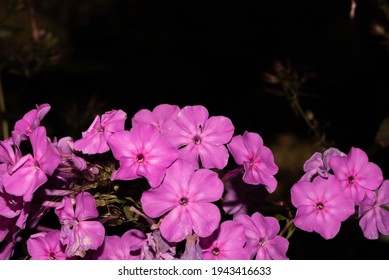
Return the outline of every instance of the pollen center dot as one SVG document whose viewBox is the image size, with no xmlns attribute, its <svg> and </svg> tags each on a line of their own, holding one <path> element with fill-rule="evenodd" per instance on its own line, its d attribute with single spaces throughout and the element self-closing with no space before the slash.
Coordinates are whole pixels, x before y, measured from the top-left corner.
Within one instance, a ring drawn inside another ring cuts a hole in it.
<svg viewBox="0 0 389 280">
<path fill-rule="evenodd" d="M 201 144 L 201 140 L 200 136 L 196 135 L 196 137 L 195 135 L 193 139 L 195 144 L 197 145 Z"/>
<path fill-rule="evenodd" d="M 182 197 L 179 202 L 181 206 L 182 205 L 187 205 L 188 203 L 188 198 L 184 197 Z"/>
<path fill-rule="evenodd" d="M 218 248 L 214 248 L 212 251 L 212 254 L 216 256 L 220 253 L 220 250 Z"/>
<path fill-rule="evenodd" d="M 322 204 L 321 202 L 317 204 L 316 207 L 317 210 L 322 210 L 324 207 L 323 202 Z"/>
<path fill-rule="evenodd" d="M 138 154 L 136 158 L 138 163 L 142 163 L 144 160 L 144 155 L 143 154 L 139 154 L 139 156 Z"/>
<path fill-rule="evenodd" d="M 349 183 L 354 183 L 355 182 L 355 178 L 352 176 L 351 175 L 348 179 Z"/>
<path fill-rule="evenodd" d="M 56 256 L 55 253 L 51 252 L 49 255 L 49 258 L 52 260 L 56 260 Z"/>
</svg>

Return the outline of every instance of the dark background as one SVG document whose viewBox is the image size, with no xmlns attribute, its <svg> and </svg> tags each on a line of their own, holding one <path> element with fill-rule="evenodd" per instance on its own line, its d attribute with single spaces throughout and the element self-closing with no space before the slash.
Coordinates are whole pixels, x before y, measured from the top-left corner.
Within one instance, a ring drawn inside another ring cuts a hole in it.
<svg viewBox="0 0 389 280">
<path fill-rule="evenodd" d="M 316 149 L 312 133 L 302 119 L 295 115 L 287 98 L 269 94 L 263 77 L 277 61 L 284 63 L 289 60 L 295 67 L 315 75 L 304 86 L 303 90 L 313 96 L 300 97 L 303 107 L 312 110 L 326 137 L 338 148 L 347 153 L 351 147 L 360 147 L 368 152 L 370 160 L 378 164 L 388 179 L 388 147 L 377 143 L 377 133 L 384 118 L 389 115 L 389 54 L 387 44 L 388 15 L 381 9 L 384 1 L 366 0 L 358 1 L 355 19 L 349 17 L 351 1 L 274 0 L 262 1 L 255 0 L 161 1 L 142 0 L 80 1 L 33 1 L 38 26 L 59 39 L 55 49 L 58 56 L 54 63 L 44 63 L 38 70 L 27 75 L 17 74 L 18 64 L 4 56 L 2 67 L 2 83 L 10 126 L 36 104 L 49 103 L 53 107 L 45 119 L 51 137 L 73 136 L 78 139 L 96 115 L 112 109 L 121 109 L 127 112 L 129 120 L 140 108 L 152 109 L 162 102 L 182 106 L 191 105 L 204 105 L 211 115 L 223 115 L 229 117 L 235 126 L 235 134 L 241 134 L 246 130 L 258 132 L 273 150 L 280 169 L 278 176 L 281 190 L 286 191 L 302 174 L 302 164 Z M 338 236 L 328 241 L 315 234 L 297 230 L 290 240 L 288 255 L 291 259 L 388 259 L 389 244 L 383 240 L 366 240 L 355 220 L 345 222 Z M 1 50 L 18 49 L 22 43 L 9 43 L 0 37 Z M 29 28 L 28 21 L 22 19 L 11 23 Z M 383 33 L 377 31 L 377 25 L 384 28 Z"/>
</svg>

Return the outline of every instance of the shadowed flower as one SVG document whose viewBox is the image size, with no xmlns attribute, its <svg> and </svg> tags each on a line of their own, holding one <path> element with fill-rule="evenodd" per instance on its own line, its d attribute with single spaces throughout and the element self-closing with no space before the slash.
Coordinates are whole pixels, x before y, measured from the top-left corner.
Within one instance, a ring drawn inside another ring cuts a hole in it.
<svg viewBox="0 0 389 280">
<path fill-rule="evenodd" d="M 166 171 L 166 177 L 162 183 L 158 188 L 148 190 L 143 193 L 141 199 L 142 206 L 145 214 L 152 218 L 156 218 L 166 214 L 161 223 L 160 227 L 161 235 L 170 242 L 178 242 L 183 240 L 193 232 L 200 237 L 207 237 L 218 227 L 221 217 L 220 210 L 215 204 L 211 203 L 220 199 L 223 192 L 223 183 L 219 178 L 217 173 L 207 169 L 199 169 L 195 172 L 192 164 L 182 160 L 178 160 Z"/>
<path fill-rule="evenodd" d="M 227 146 L 237 164 L 243 165 L 244 169 L 243 181 L 249 184 L 258 185 L 262 183 L 271 194 L 277 188 L 277 181 L 274 176 L 278 172 L 278 168 L 274 161 L 274 157 L 272 151 L 267 147 L 263 145 L 263 141 L 260 135 L 256 133 L 245 131 L 243 135 L 234 136 L 231 141 Z"/>
<path fill-rule="evenodd" d="M 278 235 L 280 228 L 277 218 L 271 217 L 272 216 L 266 217 L 258 212 L 254 212 L 251 217 L 246 214 L 236 215 L 233 220 L 240 224 L 244 227 L 244 231 L 246 238 L 246 243 L 244 247 L 250 256 L 250 259 L 263 260 L 285 260 L 289 258 L 286 255 L 289 245 L 288 239 Z"/>
<path fill-rule="evenodd" d="M 107 139 L 116 132 L 124 130 L 125 122 L 127 115 L 124 111 L 120 110 L 112 110 L 107 112 L 101 116 L 96 116 L 94 120 L 88 129 L 88 130 L 82 133 L 82 138 L 74 142 L 73 148 L 78 151 L 82 151 L 82 153 L 87 154 L 100 154 L 109 151 L 109 147 L 107 143 Z"/>
<path fill-rule="evenodd" d="M 375 199 L 371 199 L 370 197 L 366 197 L 359 206 L 359 215 L 360 219 L 359 224 L 363 231 L 364 236 L 369 239 L 378 239 L 379 236 L 379 232 L 384 235 L 389 235 L 389 180 L 384 180 L 382 184 L 377 191 L 377 195 Z"/>
<path fill-rule="evenodd" d="M 368 156 L 362 149 L 352 147 L 347 156 L 332 156 L 329 162 L 335 176 L 340 182 L 342 189 L 357 205 L 367 196 L 371 199 L 375 199 L 375 195 L 374 191 L 379 187 L 383 180 L 383 175 L 381 169 L 374 163 L 368 161 Z"/>
<path fill-rule="evenodd" d="M 230 141 L 234 131 L 234 126 L 229 118 L 222 116 L 214 116 L 209 118 L 208 110 L 204 106 L 197 105 L 195 106 L 186 106 L 179 112 L 176 120 L 172 120 L 166 123 L 163 135 L 177 148 L 179 148 L 179 158 L 190 162 L 197 170 L 199 167 L 199 159 L 204 168 L 215 168 L 222 169 L 227 165 L 229 156 L 228 151 L 224 144 L 226 144 Z"/>
<path fill-rule="evenodd" d="M 28 252 L 31 257 L 31 260 L 63 260 L 67 259 L 67 257 L 64 250 L 64 246 L 60 242 L 60 230 L 56 230 L 46 233 L 47 232 L 42 232 L 31 235 L 27 242 L 27 248 Z"/>
<path fill-rule="evenodd" d="M 62 244 L 66 245 L 66 255 L 69 257 L 76 256 L 84 257 L 87 250 L 91 249 L 95 250 L 102 245 L 104 240 L 105 230 L 104 226 L 99 221 L 88 221 L 91 219 L 98 217 L 99 214 L 96 208 L 94 197 L 90 194 L 86 192 L 80 192 L 75 199 L 75 211 L 73 206 L 72 201 L 69 197 L 64 197 L 60 206 L 56 207 L 55 211 L 62 225 L 60 239 Z"/>
<path fill-rule="evenodd" d="M 200 246 L 202 249 L 202 260 L 249 260 L 249 255 L 246 250 L 243 249 L 246 239 L 244 230 L 243 226 L 236 222 L 229 220 L 223 222 L 217 230 L 210 236 L 206 238 L 200 238 Z"/>
<path fill-rule="evenodd" d="M 347 195 L 342 192 L 339 182 L 332 174 L 326 179 L 317 176 L 312 182 L 296 182 L 291 189 L 291 202 L 297 209 L 294 225 L 307 232 L 316 232 L 326 239 L 330 239 L 336 236 L 340 229 L 342 222 L 355 213 L 354 203 Z"/>
</svg>

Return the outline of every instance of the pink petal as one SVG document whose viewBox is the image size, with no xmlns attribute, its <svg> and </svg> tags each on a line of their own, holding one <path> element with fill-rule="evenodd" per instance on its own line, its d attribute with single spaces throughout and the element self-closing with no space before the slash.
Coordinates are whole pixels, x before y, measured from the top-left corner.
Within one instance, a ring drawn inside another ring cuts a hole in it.
<svg viewBox="0 0 389 280">
<path fill-rule="evenodd" d="M 244 161 L 245 162 L 249 162 L 250 161 L 249 157 L 250 157 L 249 153 L 246 147 L 242 136 L 238 135 L 233 137 L 229 144 L 227 144 L 227 146 L 234 159 L 237 164 L 242 165 Z"/>
<path fill-rule="evenodd" d="M 323 212 L 319 212 L 316 216 L 316 221 L 314 225 L 314 231 L 315 231 L 320 234 L 323 238 L 328 239 L 326 240 L 331 239 L 336 236 L 339 231 L 341 226 L 341 222 L 334 216 L 327 214 Z"/>
<path fill-rule="evenodd" d="M 120 166 L 118 170 L 114 171 L 111 177 L 112 180 L 131 180 L 136 179 L 141 177 L 142 176 L 138 175 L 137 170 L 139 165 L 135 158 L 131 158 L 125 157 L 121 157 L 120 164 Z"/>
<path fill-rule="evenodd" d="M 113 134 L 108 138 L 108 143 L 114 156 L 117 160 L 121 160 L 119 159 L 124 156 L 127 157 L 132 157 L 136 156 L 136 147 L 132 145 L 128 145 L 133 142 L 131 134 L 129 131 L 123 130 L 125 131 L 120 131 Z"/>
<path fill-rule="evenodd" d="M 362 150 L 359 148 L 352 147 L 347 157 L 348 170 L 352 173 L 356 174 L 358 173 L 365 168 L 365 166 L 368 162 L 368 157 L 366 153 Z"/>
<path fill-rule="evenodd" d="M 315 208 L 311 206 L 302 205 L 298 207 L 296 214 L 295 220 L 294 222 L 295 226 L 305 231 L 310 232 L 314 231 L 316 220 L 317 213 Z"/>
<path fill-rule="evenodd" d="M 184 147 L 178 150 L 178 158 L 186 161 L 193 165 L 195 169 L 198 169 L 199 167 L 199 161 L 198 163 L 199 155 L 199 146 L 194 144 L 193 141 Z"/>
<path fill-rule="evenodd" d="M 188 187 L 189 187 L 188 191 L 188 195 L 187 195 L 191 202 L 211 202 L 216 201 L 220 199 L 223 193 L 224 189 L 223 182 L 219 178 L 217 173 L 213 171 L 205 169 L 198 169 L 193 175 L 190 180 Z"/>
<path fill-rule="evenodd" d="M 154 119 L 151 111 L 147 109 L 141 109 L 133 116 L 132 121 L 132 126 L 134 126 L 141 123 L 148 124 L 153 124 L 154 126 Z"/>
<path fill-rule="evenodd" d="M 83 221 L 79 223 L 78 228 L 74 229 L 76 230 L 79 237 L 80 243 L 81 248 L 82 246 L 82 250 L 86 250 L 85 251 L 90 249 L 95 250 L 99 248 L 102 244 L 104 240 L 105 233 L 105 229 L 104 227 L 100 222 L 96 221 Z"/>
<path fill-rule="evenodd" d="M 189 213 L 192 222 L 193 230 L 199 237 L 206 237 L 210 235 L 218 228 L 221 218 L 220 210 L 217 206 L 211 203 L 189 203 L 186 208 Z"/>
<path fill-rule="evenodd" d="M 286 255 L 289 245 L 289 241 L 285 238 L 281 236 L 275 236 L 273 239 L 266 241 L 265 245 L 266 251 L 267 249 L 268 254 L 272 260 L 287 260 L 288 258 Z"/>
<path fill-rule="evenodd" d="M 204 129 L 204 126 L 209 116 L 208 111 L 204 106 L 198 105 L 194 105 L 196 106 L 186 106 L 178 113 L 177 120 L 179 123 L 182 130 L 195 134 L 197 133 L 200 126 Z"/>
<path fill-rule="evenodd" d="M 362 186 L 364 188 L 370 190 L 374 190 L 378 188 L 381 184 L 383 180 L 383 175 L 382 171 L 379 166 L 373 163 L 369 162 L 369 163 L 365 164 L 363 169 L 360 169 L 359 173 L 356 174 L 356 179 L 358 184 Z"/>
<path fill-rule="evenodd" d="M 156 218 L 161 216 L 175 207 L 179 206 L 180 195 L 173 191 L 171 191 L 167 184 L 160 185 L 160 187 L 143 192 L 141 198 L 142 209 L 146 215 L 152 218 Z"/>
<path fill-rule="evenodd" d="M 94 197 L 89 193 L 87 192 L 80 192 L 76 197 L 76 206 L 75 217 L 80 221 L 82 221 L 98 217 L 98 213 Z"/>
<path fill-rule="evenodd" d="M 124 111 L 120 110 L 112 110 L 108 112 L 107 112 L 101 116 L 101 124 L 104 128 L 104 131 L 107 131 L 112 133 L 124 130 L 125 125 L 125 121 L 127 117 L 127 115 Z"/>
<path fill-rule="evenodd" d="M 167 241 L 172 242 L 179 242 L 185 239 L 187 236 L 192 234 L 192 222 L 191 215 L 187 207 L 179 206 L 170 211 L 169 213 L 162 221 L 160 226 L 160 230 L 162 235 Z"/>
<path fill-rule="evenodd" d="M 202 138 L 204 138 L 207 143 L 218 144 L 224 144 L 228 143 L 231 139 L 233 135 L 234 131 L 234 127 L 230 119 L 226 117 L 222 116 L 214 116 L 209 118 L 206 122 L 205 126 L 203 129 Z"/>
<path fill-rule="evenodd" d="M 90 154 L 88 155 L 104 153 L 108 151 L 109 151 L 109 147 L 105 138 L 103 134 L 96 132 L 92 132 L 87 134 L 82 138 L 74 142 L 74 149 L 78 151 L 82 151 L 83 154 Z"/>
<path fill-rule="evenodd" d="M 215 168 L 222 169 L 226 166 L 228 162 L 229 154 L 227 148 L 223 145 L 216 145 L 208 144 L 208 140 L 206 144 L 203 142 L 199 148 L 199 154 L 201 161 L 202 164 L 204 168 Z"/>
<path fill-rule="evenodd" d="M 223 251 L 238 250 L 242 250 L 244 245 L 246 241 L 246 239 L 244 231 L 244 227 L 240 224 L 236 222 L 229 220 L 223 222 L 220 226 L 220 230 L 217 240 L 218 238 L 218 245 Z"/>
<path fill-rule="evenodd" d="M 316 201 L 317 199 L 316 195 L 313 189 L 314 187 L 312 183 L 304 181 L 305 182 L 298 182 L 293 185 L 291 189 L 291 201 L 292 203 L 296 208 L 303 205 L 308 206 L 313 206 L 319 201 Z"/>
<path fill-rule="evenodd" d="M 57 207 L 55 210 L 56 215 L 57 215 L 61 222 L 65 220 L 72 220 L 75 216 L 73 205 L 71 199 L 67 197 L 65 197 L 62 199 L 61 206 Z"/>
<path fill-rule="evenodd" d="M 377 228 L 380 233 L 384 235 L 389 235 L 389 210 L 382 208 L 378 209 L 376 209 L 376 213 L 377 217 L 376 218 Z"/>
<path fill-rule="evenodd" d="M 378 234 L 377 223 L 377 219 L 375 215 L 375 211 L 372 209 L 364 214 L 359 221 L 359 224 L 363 232 L 364 236 L 368 239 L 378 239 L 379 233 Z"/>
</svg>

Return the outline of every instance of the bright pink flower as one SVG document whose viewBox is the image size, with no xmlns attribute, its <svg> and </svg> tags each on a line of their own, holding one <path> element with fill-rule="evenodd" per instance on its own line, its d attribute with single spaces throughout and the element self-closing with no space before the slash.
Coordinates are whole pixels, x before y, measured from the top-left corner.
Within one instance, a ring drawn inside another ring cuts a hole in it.
<svg viewBox="0 0 389 280">
<path fill-rule="evenodd" d="M 159 186 L 165 176 L 166 170 L 177 158 L 177 149 L 172 146 L 169 142 L 162 138 L 160 134 L 156 128 L 149 124 L 138 124 L 129 131 L 124 131 L 118 132 L 111 136 L 108 142 L 114 156 L 120 163 L 119 169 L 112 174 L 112 180 L 132 180 L 138 178 L 145 177 L 148 181 L 151 187 L 155 188 Z"/>
<path fill-rule="evenodd" d="M 375 195 L 374 191 L 379 187 L 383 180 L 383 175 L 381 170 L 375 163 L 369 162 L 368 157 L 364 151 L 358 148 L 353 147 L 347 156 L 333 156 L 329 162 L 334 174 L 339 181 L 343 191 L 350 197 L 352 198 L 355 204 L 359 204 L 366 196 L 374 200 Z"/>
<path fill-rule="evenodd" d="M 13 134 L 17 143 L 21 142 L 20 141 L 28 139 L 28 138 L 33 130 L 39 126 L 41 121 L 51 108 L 52 107 L 48 104 L 44 104 L 40 105 L 36 105 L 36 109 L 31 110 L 24 115 L 23 118 L 15 123 Z"/>
<path fill-rule="evenodd" d="M 157 128 L 159 132 L 164 131 L 166 122 L 176 119 L 178 114 L 180 110 L 179 106 L 175 105 L 165 104 L 160 104 L 154 108 L 152 112 L 147 109 L 143 109 L 137 112 L 132 119 L 132 126 L 134 126 L 141 123 L 146 124 L 150 124 Z"/>
<path fill-rule="evenodd" d="M 7 193 L 17 196 L 23 196 L 23 200 L 27 202 L 31 201 L 35 191 L 47 181 L 47 175 L 52 175 L 59 164 L 61 160 L 60 156 L 55 148 L 46 135 L 46 129 L 40 125 L 29 136 L 33 152 L 33 156 L 30 154 L 24 156 L 15 163 L 11 170 L 11 174 L 5 173 L 2 179 L 4 188 Z"/>
<path fill-rule="evenodd" d="M 359 224 L 363 231 L 364 236 L 369 239 L 378 239 L 379 235 L 379 232 L 384 235 L 389 235 L 389 180 L 384 180 L 382 184 L 379 188 L 375 199 L 371 199 L 370 197 L 366 197 L 359 206 L 359 215 L 360 219 Z"/>
<path fill-rule="evenodd" d="M 317 177 L 311 182 L 304 181 L 295 183 L 291 189 L 291 202 L 297 209 L 295 220 L 295 226 L 307 232 L 316 232 L 326 239 L 330 239 L 336 236 L 339 231 L 341 226 L 341 222 L 345 220 L 355 213 L 354 203 L 347 195 L 342 192 L 339 181 L 332 174 L 326 179 L 321 177 Z"/>
<path fill-rule="evenodd" d="M 286 255 L 289 245 L 288 239 L 278 235 L 280 228 L 279 224 L 276 218 L 269 216 L 266 217 L 258 212 L 254 212 L 251 217 L 246 214 L 242 214 L 234 216 L 234 221 L 240 224 L 244 227 L 244 231 L 246 238 L 246 243 L 244 247 L 250 256 L 250 259 L 263 260 L 285 260 L 289 258 Z"/>
<path fill-rule="evenodd" d="M 64 246 L 60 242 L 60 230 L 56 230 L 46 233 L 47 232 L 42 232 L 31 235 L 27 242 L 27 248 L 28 252 L 31 257 L 31 260 L 63 260 L 67 259 L 67 257 L 64 250 Z"/>
<path fill-rule="evenodd" d="M 142 206 L 145 214 L 152 218 L 160 217 L 167 213 L 161 222 L 160 229 L 162 236 L 170 242 L 177 242 L 181 241 L 194 232 L 200 237 L 207 237 L 218 227 L 221 217 L 220 210 L 215 204 L 211 203 L 220 199 L 223 192 L 223 183 L 219 178 L 217 173 L 207 169 L 199 169 L 195 172 L 193 166 L 187 162 L 182 160 L 178 160 L 166 171 L 166 177 L 162 183 L 158 188 L 148 190 L 143 193 L 141 199 Z"/>
<path fill-rule="evenodd" d="M 146 242 L 147 238 L 146 234 L 139 230 L 135 229 L 131 229 L 126 232 L 120 237 L 116 235 L 110 236 L 106 236 L 104 242 L 103 246 L 100 247 L 101 251 L 97 259 L 102 260 L 139 260 L 143 258 L 141 249 Z"/>
<path fill-rule="evenodd" d="M 107 139 L 113 134 L 119 131 L 124 131 L 125 121 L 127 117 L 125 112 L 121 110 L 112 110 L 107 112 L 101 116 L 96 116 L 94 120 L 88 129 L 88 130 L 82 133 L 82 138 L 74 142 L 73 148 L 78 151 L 82 151 L 82 153 L 87 154 L 100 154 L 109 151 L 109 147 L 107 143 Z"/>
<path fill-rule="evenodd" d="M 244 230 L 243 226 L 236 222 L 229 220 L 223 222 L 220 226 L 211 236 L 204 238 L 200 238 L 200 245 L 202 249 L 202 259 L 207 260 L 248 260 L 250 257 L 247 251 L 243 249 L 246 239 Z"/>
<path fill-rule="evenodd" d="M 186 106 L 179 112 L 176 120 L 172 120 L 165 124 L 164 135 L 175 147 L 179 148 L 179 158 L 183 159 L 193 164 L 196 170 L 199 168 L 199 158 L 203 168 L 215 168 L 222 169 L 227 165 L 229 156 L 228 151 L 224 144 L 226 144 L 230 141 L 234 131 L 234 126 L 229 118 L 222 116 L 214 116 L 209 118 L 208 111 L 205 107 L 199 105 L 195 106 Z"/>
<path fill-rule="evenodd" d="M 66 253 L 67 257 L 78 256 L 84 257 L 87 250 L 91 249 L 95 250 L 101 246 L 104 240 L 105 230 L 104 226 L 99 221 L 91 221 L 89 220 L 99 216 L 98 210 L 97 210 L 94 198 L 90 193 L 84 192 L 80 192 L 75 199 L 75 211 L 73 206 L 72 201 L 69 197 L 64 197 L 60 206 L 55 209 L 55 211 L 62 225 L 60 239 L 62 244 L 66 245 Z"/>
<path fill-rule="evenodd" d="M 263 141 L 260 135 L 256 133 L 245 131 L 243 135 L 234 136 L 231 141 L 227 146 L 237 164 L 243 165 L 244 169 L 243 181 L 249 184 L 258 185 L 262 183 L 271 194 L 277 188 L 277 181 L 274 176 L 278 172 L 278 168 L 274 161 L 274 157 L 272 151 L 267 147 L 263 145 Z"/>
</svg>

